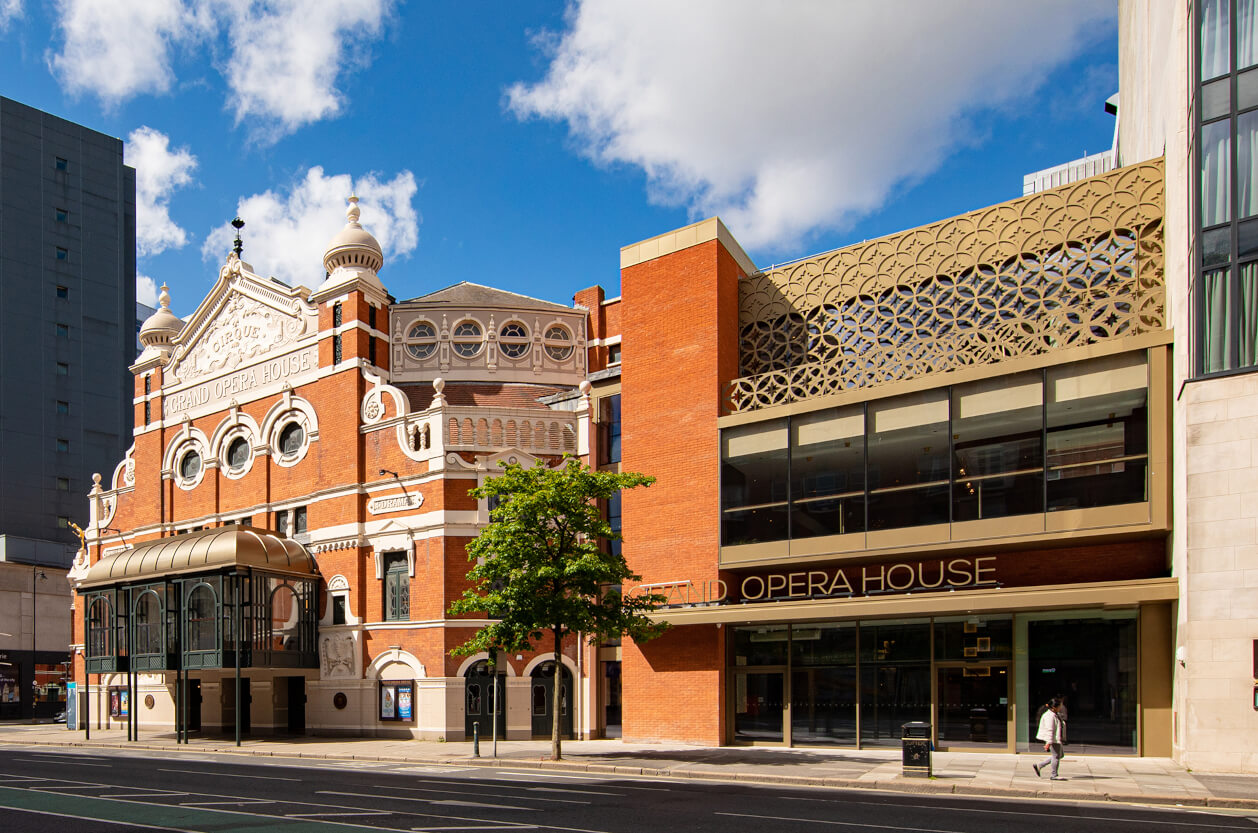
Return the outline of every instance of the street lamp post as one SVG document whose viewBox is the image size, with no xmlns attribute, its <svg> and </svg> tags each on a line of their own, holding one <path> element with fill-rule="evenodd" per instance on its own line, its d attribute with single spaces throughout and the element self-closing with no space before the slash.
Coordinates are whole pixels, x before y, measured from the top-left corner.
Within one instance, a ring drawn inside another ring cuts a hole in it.
<svg viewBox="0 0 1258 833">
<path fill-rule="evenodd" d="M 39 569 L 37 565 L 32 565 L 32 626 L 31 679 L 31 709 L 30 714 L 31 718 L 35 719 L 36 693 L 38 689 L 37 670 L 38 661 L 37 652 L 37 600 L 38 586 L 37 581 L 47 581 L 47 576 L 43 570 Z"/>
</svg>

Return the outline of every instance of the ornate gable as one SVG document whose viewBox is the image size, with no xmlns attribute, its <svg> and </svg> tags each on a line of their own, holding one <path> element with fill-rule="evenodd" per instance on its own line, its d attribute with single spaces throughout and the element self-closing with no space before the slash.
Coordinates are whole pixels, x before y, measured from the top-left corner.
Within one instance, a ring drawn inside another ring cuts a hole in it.
<svg viewBox="0 0 1258 833">
<path fill-rule="evenodd" d="M 297 347 L 302 340 L 317 333 L 318 319 L 317 307 L 308 301 L 309 291 L 306 287 L 289 288 L 273 280 L 259 277 L 232 252 L 221 270 L 218 281 L 177 338 L 171 362 L 166 371 L 174 385 L 190 384 L 260 362 L 268 357 L 282 355 Z"/>
</svg>

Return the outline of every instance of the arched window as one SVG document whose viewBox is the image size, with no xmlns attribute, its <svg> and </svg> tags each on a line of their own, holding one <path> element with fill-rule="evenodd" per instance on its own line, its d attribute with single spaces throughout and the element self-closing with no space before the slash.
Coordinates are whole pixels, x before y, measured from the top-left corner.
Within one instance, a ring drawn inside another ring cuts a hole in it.
<svg viewBox="0 0 1258 833">
<path fill-rule="evenodd" d="M 405 347 L 409 354 L 417 359 L 424 359 L 430 357 L 436 352 L 437 344 L 437 333 L 435 328 L 430 322 L 420 321 L 411 326 L 405 340 Z"/>
<path fill-rule="evenodd" d="M 499 348 L 503 355 L 509 358 L 518 359 L 526 356 L 529 350 L 529 333 L 527 327 L 519 321 L 511 321 L 502 326 L 499 330 Z"/>
<path fill-rule="evenodd" d="M 268 647 L 272 650 L 299 650 L 298 640 L 300 612 L 300 606 L 298 598 L 292 587 L 286 584 L 280 584 L 271 593 L 269 604 L 270 610 Z"/>
<path fill-rule="evenodd" d="M 229 471 L 236 472 L 243 470 L 249 462 L 251 453 L 249 443 L 244 437 L 238 437 L 231 442 L 227 452 L 227 460 Z"/>
<path fill-rule="evenodd" d="M 546 352 L 552 360 L 565 361 L 571 356 L 574 350 L 571 333 L 564 327 L 560 325 L 552 325 L 546 330 L 544 339 Z"/>
<path fill-rule="evenodd" d="M 482 331 L 480 326 L 476 321 L 467 320 L 457 324 L 452 334 L 453 348 L 456 354 L 463 358 L 470 358 L 475 356 L 480 352 L 482 340 Z"/>
<path fill-rule="evenodd" d="M 161 654 L 164 650 L 162 634 L 163 627 L 161 604 L 155 592 L 145 590 L 136 601 L 134 611 L 134 645 L 136 655 L 152 655 Z"/>
<path fill-rule="evenodd" d="M 211 651 L 217 648 L 216 622 L 217 616 L 215 593 L 209 585 L 201 584 L 194 588 L 188 598 L 188 651 Z"/>
<path fill-rule="evenodd" d="M 283 457 L 295 456 L 300 453 L 305 437 L 303 427 L 298 422 L 289 422 L 282 430 L 279 437 L 279 451 Z"/>
<path fill-rule="evenodd" d="M 113 640 L 113 617 L 108 601 L 103 598 L 96 598 L 89 607 L 87 653 L 88 658 L 97 658 L 110 657 L 114 655 Z"/>
</svg>

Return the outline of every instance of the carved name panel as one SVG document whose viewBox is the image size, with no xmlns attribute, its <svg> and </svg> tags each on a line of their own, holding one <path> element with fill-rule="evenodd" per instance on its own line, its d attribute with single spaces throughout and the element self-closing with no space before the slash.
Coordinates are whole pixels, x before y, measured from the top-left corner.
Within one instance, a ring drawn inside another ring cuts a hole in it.
<svg viewBox="0 0 1258 833">
<path fill-rule="evenodd" d="M 194 417 L 224 409 L 231 400 L 242 402 L 278 393 L 286 383 L 296 386 L 312 379 L 318 367 L 318 345 L 310 346 L 254 364 L 201 383 L 173 391 L 164 397 L 163 411 L 164 419 L 177 419 L 185 414 Z"/>
</svg>

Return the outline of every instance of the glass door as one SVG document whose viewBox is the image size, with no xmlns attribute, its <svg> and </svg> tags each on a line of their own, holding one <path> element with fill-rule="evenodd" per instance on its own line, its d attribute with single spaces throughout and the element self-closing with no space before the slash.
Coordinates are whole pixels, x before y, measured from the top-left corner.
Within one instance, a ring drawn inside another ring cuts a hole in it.
<svg viewBox="0 0 1258 833">
<path fill-rule="evenodd" d="M 736 742 L 751 743 L 782 743 L 784 738 L 785 696 L 785 673 L 781 671 L 738 672 L 735 676 L 734 737 Z"/>
<path fill-rule="evenodd" d="M 1008 723 L 1010 688 L 1009 666 L 1005 664 L 969 664 L 965 665 L 937 665 L 936 722 L 936 735 L 940 746 L 992 748 L 1005 749 L 1008 745 Z"/>
</svg>

